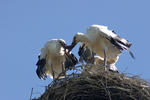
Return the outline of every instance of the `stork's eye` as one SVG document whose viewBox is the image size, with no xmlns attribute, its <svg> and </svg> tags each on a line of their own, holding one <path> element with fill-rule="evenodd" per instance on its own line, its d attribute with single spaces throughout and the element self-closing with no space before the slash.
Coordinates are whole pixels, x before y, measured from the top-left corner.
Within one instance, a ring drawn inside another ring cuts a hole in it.
<svg viewBox="0 0 150 100">
<path fill-rule="evenodd" d="M 62 45 L 64 45 L 64 43 L 62 42 L 59 43 Z"/>
<path fill-rule="evenodd" d="M 64 47 L 67 45 L 63 42 L 61 41 L 59 43 Z"/>
<path fill-rule="evenodd" d="M 63 44 L 61 43 L 63 42 L 59 41 L 60 44 Z"/>
</svg>

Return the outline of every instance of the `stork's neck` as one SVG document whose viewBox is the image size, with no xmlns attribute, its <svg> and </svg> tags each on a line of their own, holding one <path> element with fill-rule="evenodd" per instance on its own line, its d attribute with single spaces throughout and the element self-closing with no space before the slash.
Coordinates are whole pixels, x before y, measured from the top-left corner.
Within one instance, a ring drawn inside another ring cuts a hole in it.
<svg viewBox="0 0 150 100">
<path fill-rule="evenodd" d="M 77 34 L 76 36 L 76 40 L 77 44 L 79 42 L 85 43 L 88 42 L 88 39 L 85 34 Z"/>
<path fill-rule="evenodd" d="M 72 43 L 72 47 L 73 47 L 79 42 L 83 43 L 87 43 L 88 41 L 88 39 L 85 34 L 81 33 L 77 33 L 74 38 Z"/>
</svg>

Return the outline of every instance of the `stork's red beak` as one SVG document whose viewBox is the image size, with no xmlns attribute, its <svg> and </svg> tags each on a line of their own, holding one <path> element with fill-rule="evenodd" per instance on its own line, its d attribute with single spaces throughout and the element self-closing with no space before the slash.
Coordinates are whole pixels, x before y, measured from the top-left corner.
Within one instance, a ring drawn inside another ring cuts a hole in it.
<svg viewBox="0 0 150 100">
<path fill-rule="evenodd" d="M 68 53 L 69 52 L 73 49 L 72 45 L 66 45 L 65 48 L 68 49 Z"/>
<path fill-rule="evenodd" d="M 76 41 L 76 37 L 74 37 L 72 42 L 71 45 L 66 45 L 66 50 L 67 48 L 69 53 L 73 48 L 74 48 L 77 43 Z"/>
</svg>

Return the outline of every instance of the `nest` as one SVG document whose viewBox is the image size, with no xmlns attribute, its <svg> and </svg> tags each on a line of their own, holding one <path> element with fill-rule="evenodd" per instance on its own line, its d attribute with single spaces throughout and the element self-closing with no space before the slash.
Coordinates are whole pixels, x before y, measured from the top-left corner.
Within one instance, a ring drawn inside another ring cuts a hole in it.
<svg viewBox="0 0 150 100">
<path fill-rule="evenodd" d="M 133 77 L 129 77 L 124 74 L 116 73 L 108 71 L 100 70 L 94 73 L 93 73 L 89 71 L 85 70 L 80 74 L 74 74 L 68 75 L 65 79 L 57 80 L 56 81 L 51 83 L 46 90 L 42 96 L 37 99 L 32 99 L 35 100 L 150 100 L 150 85 L 144 80 L 137 77 L 131 76 Z"/>
</svg>

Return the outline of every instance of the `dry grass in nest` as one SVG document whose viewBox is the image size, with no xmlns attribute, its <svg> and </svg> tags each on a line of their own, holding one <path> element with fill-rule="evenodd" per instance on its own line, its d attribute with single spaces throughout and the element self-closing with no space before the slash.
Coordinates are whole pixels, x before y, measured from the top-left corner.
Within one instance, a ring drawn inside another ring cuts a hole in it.
<svg viewBox="0 0 150 100">
<path fill-rule="evenodd" d="M 93 73 L 89 71 L 85 71 L 80 74 L 74 74 L 68 75 L 65 79 L 57 80 L 57 81 L 50 84 L 48 88 L 44 93 L 42 96 L 37 99 L 32 99 L 35 100 L 150 100 L 150 85 L 145 81 L 137 77 L 129 77 L 123 74 L 116 73 L 108 71 L 104 71 L 102 68 L 101 70 L 99 70 L 95 73 Z"/>
</svg>

